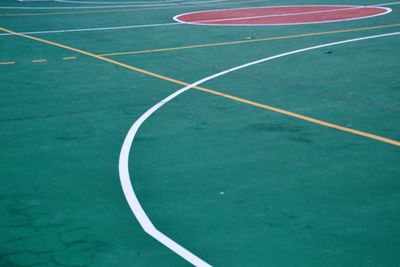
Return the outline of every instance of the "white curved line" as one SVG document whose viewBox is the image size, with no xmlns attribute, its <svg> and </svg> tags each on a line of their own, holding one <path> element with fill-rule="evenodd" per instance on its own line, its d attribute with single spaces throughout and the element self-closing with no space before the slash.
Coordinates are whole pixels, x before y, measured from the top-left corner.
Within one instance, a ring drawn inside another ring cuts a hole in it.
<svg viewBox="0 0 400 267">
<path fill-rule="evenodd" d="M 250 66 L 295 54 L 321 48 L 359 41 L 397 35 L 400 35 L 400 31 L 391 33 L 369 36 L 324 44 L 296 50 L 280 54 L 244 64 L 218 73 L 202 79 L 179 90 L 170 95 L 146 111 L 131 127 L 126 136 L 121 149 L 119 161 L 119 172 L 122 188 L 126 199 L 132 211 L 145 232 L 166 246 L 174 252 L 195 266 L 210 266 L 209 264 L 202 260 L 186 249 L 159 231 L 152 223 L 143 209 L 136 195 L 132 186 L 129 171 L 129 156 L 133 141 L 137 132 L 140 127 L 150 116 L 164 105 L 176 97 L 194 87 L 203 83 L 224 75 Z"/>
<path fill-rule="evenodd" d="M 229 18 L 223 19 L 205 20 L 188 22 L 180 20 L 179 17 L 192 14 L 204 13 L 208 12 L 223 11 L 228 9 L 213 10 L 196 12 L 191 12 L 177 15 L 172 18 L 176 21 L 185 24 L 199 25 L 222 26 L 255 26 L 278 25 L 286 25 L 309 24 L 336 22 L 354 20 L 363 19 L 378 16 L 384 15 L 390 13 L 392 9 L 375 5 L 376 6 L 341 6 L 343 7 L 347 7 L 349 8 L 344 8 L 327 10 L 313 11 L 282 14 L 263 15 L 244 17 Z M 289 16 L 293 16 L 324 13 L 344 11 L 350 10 L 368 8 L 372 8 L 370 7 L 386 10 L 386 12 L 378 14 L 346 19 L 339 19 L 326 21 L 314 22 L 288 23 L 277 24 L 273 23 L 269 24 L 214 24 L 211 22 L 231 21 L 240 20 L 246 20 L 260 18 L 280 17 Z M 270 7 L 262 7 L 264 8 L 268 8 L 285 7 L 283 6 L 274 6 Z M 326 6 L 331 6 L 329 5 L 314 5 L 323 7 Z M 242 8 L 236 8 L 231 10 L 237 10 Z M 305 5 L 297 7 L 303 7 L 307 5 Z M 260 6 L 255 8 L 261 8 Z"/>
<path fill-rule="evenodd" d="M 126 8 L 145 7 L 155 7 L 172 6 L 176 6 L 183 5 L 188 6 L 198 4 L 205 4 L 217 2 L 222 2 L 227 0 L 208 0 L 206 1 L 199 1 L 187 3 L 176 3 L 156 4 L 152 4 L 130 5 L 124 5 L 102 6 L 82 6 L 76 7 L 78 6 L 64 7 L 18 7 L 4 6 L 0 7 L 0 9 L 25 10 L 52 10 L 73 9 L 95 9 L 116 8 L 123 8 L 128 7 Z M 57 0 L 57 2 L 61 2 L 61 0 Z"/>
<path fill-rule="evenodd" d="M 255 16 L 241 17 L 235 17 L 231 18 L 219 19 L 204 20 L 189 22 L 182 21 L 178 19 L 175 19 L 177 16 L 175 16 L 174 19 L 180 22 L 185 23 L 191 24 L 191 23 L 214 22 L 227 21 L 243 19 L 243 20 L 259 18 L 281 17 L 288 16 L 294 16 L 312 14 L 325 13 L 343 11 L 351 10 L 356 9 L 360 9 L 369 8 L 369 6 L 341 6 L 346 8 L 335 9 L 325 10 L 313 11 L 299 12 L 282 14 L 262 15 Z M 387 8 L 386 8 L 376 7 L 385 10 L 391 10 Z M 183 16 L 187 15 L 187 14 L 183 14 L 181 15 L 177 15 L 179 16 Z M 193 13 L 196 14 L 196 12 L 191 12 L 191 13 L 187 13 L 189 14 Z M 200 13 L 204 13 L 202 12 L 197 12 Z"/>
<path fill-rule="evenodd" d="M 155 228 L 151 221 L 146 214 L 137 198 L 132 186 L 128 166 L 129 155 L 133 140 L 137 131 L 144 121 L 158 109 L 162 107 L 163 105 L 190 88 L 184 88 L 177 91 L 155 105 L 144 113 L 133 125 L 129 131 L 125 139 L 120 153 L 119 164 L 119 171 L 120 179 L 124 194 L 132 211 L 142 227 L 144 231 L 167 247 L 192 264 L 196 266 L 203 266 L 205 267 L 212 266 L 207 263 L 171 239 Z"/>
</svg>

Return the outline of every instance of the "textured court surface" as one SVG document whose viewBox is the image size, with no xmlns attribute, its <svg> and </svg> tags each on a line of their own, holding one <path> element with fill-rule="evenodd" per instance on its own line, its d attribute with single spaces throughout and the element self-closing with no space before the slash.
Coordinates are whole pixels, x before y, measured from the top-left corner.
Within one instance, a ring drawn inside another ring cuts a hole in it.
<svg viewBox="0 0 400 267">
<path fill-rule="evenodd" d="M 167 103 L 144 122 L 133 142 L 129 165 L 133 187 L 144 210 L 159 230 L 210 265 L 219 266 L 400 266 L 400 104 L 400 35 L 388 35 L 298 53 L 247 67 L 206 82 L 199 88 L 190 90 Z M 172 19 L 179 14 L 209 10 L 294 5 L 377 5 L 385 3 L 377 0 L 357 0 L 320 2 L 305 0 L 242 1 L 199 1 L 106 3 L 31 2 L 2 0 L 0 6 L 0 142 L 0 266 L 14 267 L 27 266 L 191 266 L 188 262 L 144 232 L 128 205 L 121 187 L 118 166 L 120 150 L 129 129 L 140 116 L 156 103 L 184 86 L 214 74 L 246 63 L 296 50 L 340 41 L 400 32 L 400 4 L 386 5 L 393 11 L 385 15 L 356 20 L 314 24 L 234 27 L 180 24 Z M 271 107 L 319 120 L 322 124 L 274 111 Z M 8 35 L 8 30 L 33 36 L 43 41 Z M 43 42 L 44 40 L 81 50 L 89 55 Z M 328 127 L 323 123 L 337 125 L 344 129 Z M 139 72 L 134 67 L 163 77 Z"/>
</svg>

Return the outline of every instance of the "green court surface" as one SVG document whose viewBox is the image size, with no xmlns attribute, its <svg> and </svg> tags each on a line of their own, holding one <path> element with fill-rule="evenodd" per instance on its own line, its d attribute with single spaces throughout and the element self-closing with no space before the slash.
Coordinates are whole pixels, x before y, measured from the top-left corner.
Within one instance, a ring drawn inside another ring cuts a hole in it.
<svg viewBox="0 0 400 267">
<path fill-rule="evenodd" d="M 0 7 L 0 267 L 103 266 L 190 266 L 197 263 L 177 255 L 184 249 L 211 266 L 400 266 L 400 2 L 390 3 L 376 0 L 320 1 L 301 0 L 139 1 L 79 1 L 75 3 L 55 1 L 25 2 L 2 0 Z M 197 11 L 251 7 L 322 4 L 327 5 L 381 5 L 393 10 L 388 14 L 363 19 L 313 24 L 248 26 L 217 26 L 181 24 L 172 20 L 175 15 Z M 134 138 L 129 157 L 129 173 L 134 191 L 143 209 L 155 228 L 183 247 L 169 248 L 144 231 L 140 225 L 147 222 L 127 204 L 133 197 L 123 191 L 124 168 L 119 170 L 121 148 L 131 126 L 150 108 L 179 89 L 217 73 L 251 62 L 298 50 L 346 40 L 351 41 L 294 53 L 239 69 L 205 82 L 172 99 L 144 121 Z"/>
</svg>

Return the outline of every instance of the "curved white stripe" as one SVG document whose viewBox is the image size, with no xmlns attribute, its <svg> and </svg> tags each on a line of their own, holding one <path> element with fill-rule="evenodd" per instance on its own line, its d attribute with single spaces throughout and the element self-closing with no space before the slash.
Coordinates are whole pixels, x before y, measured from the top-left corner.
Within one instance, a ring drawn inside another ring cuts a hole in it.
<svg viewBox="0 0 400 267">
<path fill-rule="evenodd" d="M 228 9 L 212 10 L 196 12 L 192 12 L 180 14 L 173 17 L 175 21 L 185 24 L 201 25 L 220 26 L 255 26 L 278 25 L 284 25 L 307 24 L 312 24 L 344 21 L 355 20 L 369 18 L 389 14 L 392 10 L 392 9 L 376 5 L 374 6 L 341 6 L 348 8 L 333 9 L 329 10 L 311 11 L 292 13 L 280 14 L 264 15 L 244 17 L 228 18 L 222 19 L 204 20 L 188 22 L 180 20 L 179 17 L 187 15 L 219 11 L 230 10 Z M 344 11 L 356 9 L 371 8 L 379 8 L 385 10 L 385 12 L 380 14 L 370 15 L 353 18 L 345 19 L 339 19 L 326 21 L 314 22 L 289 23 L 275 24 L 276 23 L 268 24 L 213 24 L 213 22 L 217 22 L 241 20 L 245 20 L 261 18 L 293 16 L 324 13 Z M 270 7 L 256 7 L 256 9 L 263 8 L 270 8 L 285 7 L 283 6 L 272 6 Z M 329 5 L 314 5 L 317 6 L 331 6 Z M 237 10 L 243 8 L 235 8 L 231 10 Z M 301 6 L 295 7 L 305 7 L 306 5 Z"/>
<path fill-rule="evenodd" d="M 296 50 L 247 63 L 218 73 L 205 78 L 189 85 L 173 93 L 146 111 L 132 126 L 128 132 L 121 149 L 119 164 L 119 172 L 122 188 L 129 205 L 140 224 L 147 233 L 195 266 L 211 266 L 199 258 L 156 229 L 146 214 L 137 198 L 132 186 L 129 174 L 129 154 L 136 134 L 143 122 L 164 105 L 176 97 L 194 87 L 203 83 L 224 75 L 244 68 L 275 59 L 320 48 L 366 40 L 385 37 L 389 36 L 400 35 L 400 31 L 391 33 L 369 36 L 325 44 L 310 47 Z"/>
<path fill-rule="evenodd" d="M 205 78 L 189 85 L 175 92 L 158 103 L 145 112 L 131 127 L 123 143 L 119 160 L 119 172 L 122 189 L 131 209 L 145 232 L 166 246 L 192 264 L 196 266 L 211 266 L 199 258 L 189 251 L 172 240 L 155 228 L 151 221 L 143 209 L 132 187 L 129 171 L 129 156 L 133 141 L 138 130 L 145 120 L 164 105 L 181 94 L 198 85 L 229 73 L 251 66 L 283 57 L 299 53 L 326 47 L 365 40 L 385 37 L 397 35 L 400 35 L 400 32 L 394 32 L 392 33 L 369 36 L 319 45 L 292 51 L 254 61 L 226 70 Z"/>
<path fill-rule="evenodd" d="M 156 229 L 146 214 L 137 198 L 132 186 L 128 166 L 129 155 L 133 140 L 137 131 L 144 121 L 163 105 L 190 88 L 188 87 L 177 91 L 155 105 L 143 114 L 133 125 L 129 131 L 125 139 L 120 153 L 119 164 L 119 171 L 120 179 L 124 194 L 132 211 L 142 227 L 144 231 L 163 244 L 189 262 L 196 266 L 212 266 L 207 263 L 193 254 L 189 251 Z"/>
</svg>

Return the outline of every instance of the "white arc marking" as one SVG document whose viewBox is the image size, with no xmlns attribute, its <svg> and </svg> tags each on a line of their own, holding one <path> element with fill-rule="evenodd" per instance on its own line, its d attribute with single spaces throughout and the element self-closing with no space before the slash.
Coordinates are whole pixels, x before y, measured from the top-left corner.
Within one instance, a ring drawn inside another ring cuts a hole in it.
<svg viewBox="0 0 400 267">
<path fill-rule="evenodd" d="M 255 16 L 241 17 L 237 17 L 221 19 L 215 19 L 195 21 L 190 21 L 188 22 L 180 20 L 179 17 L 191 14 L 197 14 L 202 13 L 213 12 L 214 10 L 210 11 L 194 12 L 181 14 L 174 17 L 174 20 L 182 23 L 193 24 L 207 22 L 222 22 L 226 21 L 245 20 L 261 18 L 269 18 L 289 16 L 294 16 L 314 14 L 335 12 L 352 10 L 357 9 L 361 9 L 370 8 L 370 6 L 343 6 L 343 8 L 326 10 L 312 11 L 299 12 L 282 14 L 261 15 Z M 388 11 L 383 14 L 377 14 L 382 16 L 392 9 L 382 7 L 381 9 Z M 354 19 L 372 17 L 370 14 L 369 16 L 358 17 Z M 275 8 L 278 6 L 270 7 L 271 8 Z M 345 20 L 343 19 L 337 20 L 338 21 Z M 328 6 L 325 5 L 321 7 Z M 299 7 L 304 7 L 303 5 Z M 372 16 L 377 16 L 376 14 Z M 381 7 L 376 7 L 379 8 Z"/>
<path fill-rule="evenodd" d="M 132 211 L 142 227 L 144 231 L 190 263 L 196 266 L 212 266 L 207 263 L 156 229 L 142 207 L 136 195 L 132 186 L 129 171 L 129 156 L 133 141 L 137 132 L 140 127 L 150 116 L 164 105 L 181 94 L 198 85 L 224 75 L 250 66 L 295 54 L 321 48 L 354 42 L 391 36 L 400 35 L 400 31 L 391 33 L 369 36 L 324 44 L 296 50 L 261 59 L 256 61 L 251 62 L 226 70 L 205 78 L 189 85 L 175 92 L 158 103 L 145 112 L 131 127 L 123 143 L 119 160 L 119 172 L 122 188 L 126 199 Z"/>
</svg>

